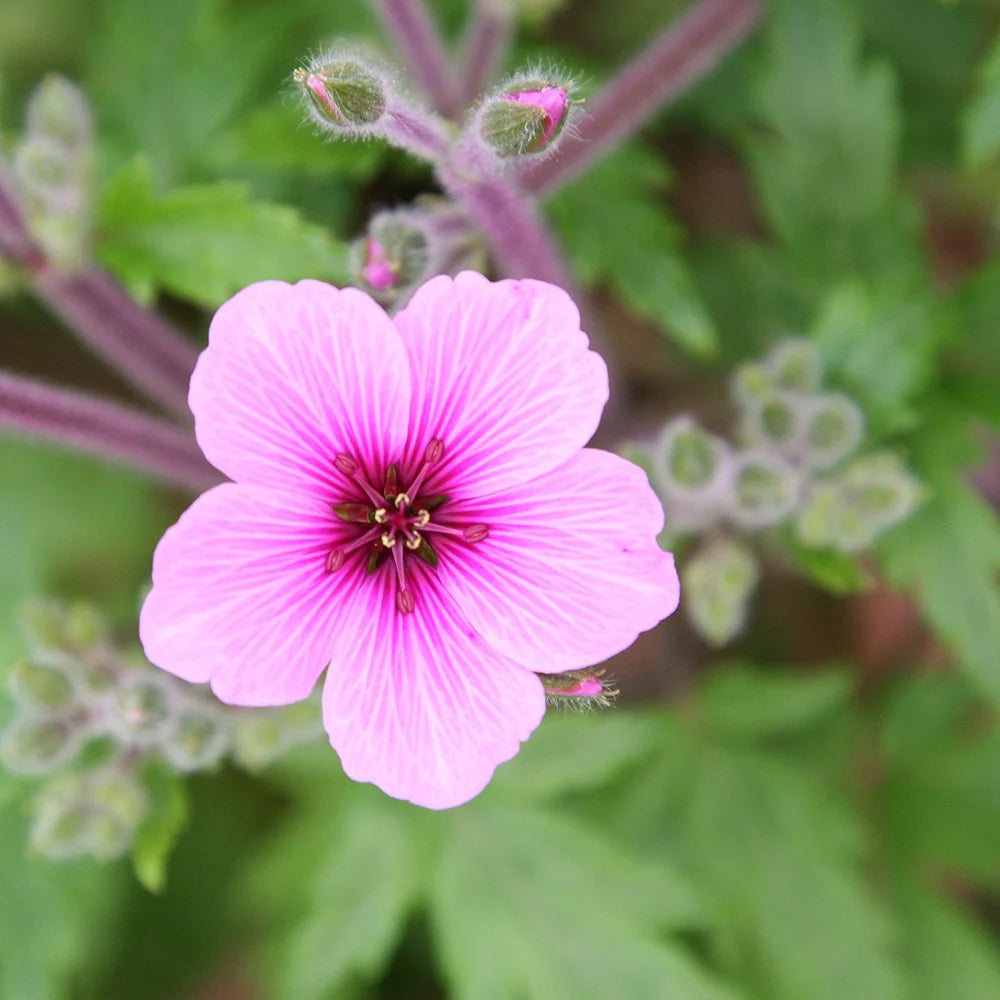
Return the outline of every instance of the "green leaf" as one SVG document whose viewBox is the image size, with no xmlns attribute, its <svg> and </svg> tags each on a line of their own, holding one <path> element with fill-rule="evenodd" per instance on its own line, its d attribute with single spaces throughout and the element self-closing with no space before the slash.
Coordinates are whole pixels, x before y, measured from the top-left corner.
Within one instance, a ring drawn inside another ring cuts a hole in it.
<svg viewBox="0 0 1000 1000">
<path fill-rule="evenodd" d="M 293 3 L 234 7 L 221 0 L 171 0 L 170 4 L 147 0 L 102 0 L 95 41 L 88 46 L 90 91 L 101 111 L 102 132 L 120 155 L 130 156 L 137 150 L 149 156 L 159 181 L 177 184 L 194 174 L 221 131 L 241 116 L 261 89 L 269 94 L 289 71 L 286 41 L 300 13 Z"/>
<path fill-rule="evenodd" d="M 698 358 L 712 356 L 717 348 L 716 332 L 680 249 L 681 235 L 663 199 L 670 179 L 669 169 L 661 158 L 636 146 L 619 149 L 548 200 L 547 206 L 574 270 L 586 284 L 609 283 L 636 315 L 652 320 L 677 345 Z"/>
<path fill-rule="evenodd" d="M 961 333 L 950 346 L 943 375 L 944 385 L 960 399 L 963 406 L 1000 428 L 1000 393 L 996 390 L 1000 382 L 1000 261 L 993 259 L 966 281 L 956 295 L 957 325 Z"/>
<path fill-rule="evenodd" d="M 826 369 L 862 405 L 877 432 L 897 429 L 916 420 L 915 399 L 935 375 L 935 362 L 938 350 L 947 338 L 946 315 L 938 313 L 933 298 L 907 287 L 883 286 L 874 291 L 857 280 L 834 287 L 823 300 L 812 333 L 812 338 L 821 351 Z"/>
<path fill-rule="evenodd" d="M 346 795 L 306 814 L 291 825 L 259 860 L 251 873 L 251 892 L 273 928 L 268 947 L 268 963 L 278 996 L 285 1000 L 326 1000 L 349 987 L 376 979 L 388 962 L 416 901 L 426 873 L 420 814 L 407 804 L 391 801 L 375 789 L 351 787 Z"/>
<path fill-rule="evenodd" d="M 10 791 L 9 779 L 0 772 L 0 882 L 4 901 L 0 909 L 0 997 L 12 1000 L 60 1000 L 76 993 L 89 974 L 106 960 L 117 938 L 117 909 L 121 900 L 121 870 L 88 862 L 53 863 L 47 860 L 25 857 L 27 834 L 22 796 L 15 793 L 12 801 L 2 801 Z"/>
<path fill-rule="evenodd" d="M 789 556 L 798 570 L 820 587 L 836 595 L 846 595 L 866 590 L 872 583 L 872 576 L 855 557 L 832 549 L 815 549 L 807 547 L 797 540 L 792 533 L 788 532 L 782 535 L 783 553 Z"/>
<path fill-rule="evenodd" d="M 878 540 L 877 546 L 886 575 L 895 586 L 915 591 L 929 624 L 957 655 L 959 666 L 994 703 L 1000 701 L 1000 592 L 1000 522 L 995 511 L 965 482 L 965 474 L 976 454 L 965 416 L 941 410 L 928 414 L 928 425 L 916 447 L 915 470 L 930 490 L 930 499 L 907 520 Z"/>
<path fill-rule="evenodd" d="M 962 149 L 964 160 L 969 167 L 978 167 L 1000 154 L 1000 35 L 994 41 L 981 66 L 975 94 L 969 103 L 962 118 Z"/>
<path fill-rule="evenodd" d="M 141 776 L 142 785 L 147 797 L 147 813 L 137 831 L 132 848 L 132 861 L 137 878 L 151 892 L 160 892 L 165 886 L 167 865 L 170 853 L 188 818 L 188 799 L 183 779 L 159 758 L 150 758 L 144 766 Z"/>
<path fill-rule="evenodd" d="M 293 208 L 251 201 L 246 186 L 229 182 L 184 188 L 160 195 L 154 189 L 149 168 L 143 159 L 135 159 L 120 171 L 103 194 L 100 204 L 99 258 L 142 300 L 149 300 L 158 286 L 211 309 L 252 281 L 272 279 L 295 280 L 306 276 L 346 283 L 345 249 L 323 230 L 305 222 Z"/>
<path fill-rule="evenodd" d="M 905 956 L 908 969 L 908 1000 L 993 1000 L 1000 995 L 1000 958 L 994 937 L 957 905 L 914 883 L 899 894 L 898 904 L 905 937 Z"/>
<path fill-rule="evenodd" d="M 711 891 L 726 921 L 719 933 L 719 951 L 724 969 L 768 1000 L 843 1000 L 849 996 L 893 1000 L 902 996 L 899 972 L 892 958 L 893 937 L 888 920 L 863 873 L 864 839 L 857 820 L 836 793 L 782 760 L 743 749 L 736 753 L 713 748 L 691 765 L 697 769 L 687 813 L 676 820 L 685 824 L 687 854 L 702 884 Z"/>
<path fill-rule="evenodd" d="M 820 270 L 855 269 L 860 262 L 859 233 L 885 211 L 892 194 L 900 124 L 894 75 L 886 63 L 861 60 L 861 33 L 853 6 L 840 0 L 776 0 L 769 14 L 765 61 L 756 86 L 756 111 L 768 128 L 747 132 L 745 144 L 757 189 L 768 219 L 782 241 Z"/>
<path fill-rule="evenodd" d="M 793 675 L 788 673 L 768 672 L 741 666 L 731 666 L 715 672 L 701 691 L 698 700 L 700 716 L 712 731 L 722 736 L 743 739 L 786 734 L 809 727 L 843 707 L 852 692 L 853 682 L 850 674 L 844 671 L 823 670 L 812 674 Z"/>
<path fill-rule="evenodd" d="M 430 884 L 430 915 L 437 948 L 456 1000 L 520 1000 L 525 997 L 565 1000 L 604 1000 L 617 996 L 638 1000 L 678 997 L 687 1000 L 723 1000 L 737 995 L 709 978 L 678 945 L 662 935 L 665 929 L 700 926 L 704 917 L 689 885 L 667 866 L 642 861 L 626 853 L 617 843 L 575 821 L 535 807 L 478 803 L 449 816 L 438 868 Z"/>
<path fill-rule="evenodd" d="M 609 712 L 578 714 L 550 712 L 543 723 L 512 761 L 498 769 L 491 785 L 492 792 L 508 794 L 518 799 L 543 798 L 600 787 L 615 779 L 621 772 L 650 754 L 658 746 L 660 719 L 630 710 L 615 710 Z"/>
</svg>

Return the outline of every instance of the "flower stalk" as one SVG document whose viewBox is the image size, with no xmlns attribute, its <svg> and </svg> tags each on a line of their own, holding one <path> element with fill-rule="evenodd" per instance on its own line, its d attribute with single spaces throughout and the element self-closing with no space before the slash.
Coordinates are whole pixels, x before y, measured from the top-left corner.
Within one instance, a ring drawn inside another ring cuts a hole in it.
<svg viewBox="0 0 1000 1000">
<path fill-rule="evenodd" d="M 166 422 L 138 411 L 79 392 L 61 389 L 11 373 L 0 371 L 0 429 L 44 440 L 71 449 L 95 454 L 133 466 L 184 489 L 199 492 L 221 482 L 221 477 L 203 458 L 189 433 Z"/>
<path fill-rule="evenodd" d="M 421 0 L 372 0 L 372 5 L 408 65 L 415 80 L 431 102 L 436 111 L 447 118 L 455 118 L 462 110 L 456 78 L 445 46 L 428 10 Z"/>
<path fill-rule="evenodd" d="M 466 101 L 471 101 L 484 91 L 499 69 L 509 48 L 511 39 L 511 9 L 507 0 L 478 0 L 463 42 L 461 58 L 460 77 L 462 93 Z"/>
<path fill-rule="evenodd" d="M 532 164 L 521 171 L 520 178 L 523 188 L 537 194 L 548 193 L 562 186 L 635 132 L 650 115 L 710 70 L 752 31 L 760 18 L 763 7 L 762 0 L 702 0 L 664 32 L 593 99 L 571 135 L 566 136 L 558 155 Z"/>
</svg>

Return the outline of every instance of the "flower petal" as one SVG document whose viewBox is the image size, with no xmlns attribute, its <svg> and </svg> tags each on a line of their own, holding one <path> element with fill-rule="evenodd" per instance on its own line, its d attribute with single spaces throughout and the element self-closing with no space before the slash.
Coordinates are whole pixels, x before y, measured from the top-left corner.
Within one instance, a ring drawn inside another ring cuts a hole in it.
<svg viewBox="0 0 1000 1000">
<path fill-rule="evenodd" d="M 545 701 L 540 679 L 490 649 L 463 620 L 427 571 L 415 585 L 416 604 L 411 614 L 399 615 L 394 608 L 395 585 L 391 575 L 383 572 L 370 579 L 382 594 L 371 601 L 370 627 L 359 643 L 338 642 L 339 654 L 335 654 L 325 683 L 323 699 L 324 722 L 332 744 L 340 756 L 345 773 L 354 780 L 373 782 L 388 794 L 433 809 L 449 808 L 470 800 L 486 786 L 497 765 L 513 757 L 544 715 Z"/>
<path fill-rule="evenodd" d="M 588 337 L 580 330 L 578 311 L 569 296 L 556 286 L 533 280 L 491 282 L 475 272 L 463 272 L 453 279 L 442 275 L 424 284 L 395 319 L 410 356 L 414 379 L 411 446 L 420 450 L 435 436 L 446 442 L 446 455 L 435 475 L 448 484 L 451 494 L 470 497 L 495 492 L 527 481 L 558 466 L 591 439 L 608 396 L 607 369 L 601 357 L 588 349 Z"/>
<path fill-rule="evenodd" d="M 410 393 L 409 364 L 399 335 L 380 306 L 357 289 L 338 289 L 318 281 L 303 281 L 294 286 L 272 280 L 250 285 L 223 305 L 212 320 L 208 347 L 201 355 L 192 378 L 189 401 L 196 418 L 196 437 L 208 460 L 233 480 L 287 488 L 310 488 L 343 481 L 331 466 L 338 452 L 353 454 L 375 476 L 400 455 L 406 440 Z"/>
<path fill-rule="evenodd" d="M 474 544 L 450 540 L 441 543 L 439 577 L 473 627 L 494 649 L 537 672 L 558 672 L 596 664 L 630 645 L 636 637 L 674 611 L 679 601 L 679 583 L 672 556 L 658 547 L 656 537 L 663 525 L 663 508 L 640 468 L 612 453 L 587 448 L 547 475 L 495 497 L 459 504 L 452 516 L 489 526 L 489 538 Z"/>
<path fill-rule="evenodd" d="M 307 698 L 329 658 L 333 632 L 349 636 L 353 623 L 342 621 L 337 609 L 346 591 L 338 575 L 325 573 L 325 556 L 342 529 L 326 504 L 307 493 L 294 493 L 238 484 L 223 484 L 202 495 L 166 533 L 154 552 L 153 586 L 140 615 L 140 637 L 150 662 L 186 680 L 201 683 L 210 681 L 217 696 L 227 703 L 246 705 L 279 705 Z"/>
</svg>

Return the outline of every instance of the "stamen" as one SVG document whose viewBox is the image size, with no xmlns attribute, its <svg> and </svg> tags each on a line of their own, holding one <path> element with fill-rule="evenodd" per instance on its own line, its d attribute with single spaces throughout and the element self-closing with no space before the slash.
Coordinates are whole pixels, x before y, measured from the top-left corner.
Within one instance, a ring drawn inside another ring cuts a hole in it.
<svg viewBox="0 0 1000 1000">
<path fill-rule="evenodd" d="M 396 538 L 394 532 L 389 531 L 382 534 L 381 537 L 381 541 L 383 546 L 388 549 L 392 549 L 396 544 Z"/>
<path fill-rule="evenodd" d="M 396 595 L 396 605 L 399 612 L 404 615 L 412 613 L 415 606 L 415 602 L 413 594 L 409 589 L 398 589 Z"/>
<path fill-rule="evenodd" d="M 384 500 L 372 486 L 361 472 L 359 463 L 351 456 L 341 452 L 336 457 L 333 463 L 336 469 L 346 476 L 354 480 L 364 491 L 375 507 L 381 507 Z"/>
<path fill-rule="evenodd" d="M 414 523 L 416 528 L 422 528 L 426 526 L 430 519 L 430 513 L 426 510 L 418 510 L 416 519 Z"/>
<path fill-rule="evenodd" d="M 388 512 L 385 508 L 379 508 L 373 512 L 373 519 L 376 524 L 383 524 L 387 521 Z"/>
<path fill-rule="evenodd" d="M 378 537 L 379 529 L 375 528 L 365 533 L 347 545 L 330 551 L 326 557 L 325 568 L 328 573 L 334 572 L 342 566 L 347 555 L 359 548 L 374 541 Z"/>
<path fill-rule="evenodd" d="M 407 532 L 405 543 L 407 549 L 414 551 L 419 548 L 422 543 L 422 539 L 419 533 L 414 531 L 415 532 Z"/>
<path fill-rule="evenodd" d="M 489 535 L 489 529 L 487 525 L 483 524 L 475 524 L 466 527 L 463 532 L 463 536 L 465 540 L 471 543 L 477 543 L 486 539 Z"/>
<path fill-rule="evenodd" d="M 410 494 L 417 497 L 419 489 L 422 484 L 428 470 L 442 459 L 445 451 L 444 442 L 440 439 L 435 438 L 430 441 L 425 450 L 424 463 L 409 488 Z"/>
<path fill-rule="evenodd" d="M 397 509 L 403 510 L 411 506 L 410 496 L 405 493 L 401 492 L 395 498 L 394 502 Z"/>
</svg>

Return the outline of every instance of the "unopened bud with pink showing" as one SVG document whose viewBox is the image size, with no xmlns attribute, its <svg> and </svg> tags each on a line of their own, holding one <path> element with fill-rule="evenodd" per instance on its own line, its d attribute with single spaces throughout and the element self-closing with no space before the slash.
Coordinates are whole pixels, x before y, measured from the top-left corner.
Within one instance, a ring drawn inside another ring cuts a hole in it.
<svg viewBox="0 0 1000 1000">
<path fill-rule="evenodd" d="M 377 124 L 385 113 L 387 102 L 387 85 L 375 67 L 358 58 L 327 58 L 314 61 L 309 67 L 295 70 L 293 78 L 301 87 L 312 117 L 322 128 L 348 131 L 363 131 Z"/>
<path fill-rule="evenodd" d="M 575 103 L 570 97 L 571 83 L 538 77 L 519 77 L 509 82 L 485 101 L 479 116 L 479 130 L 482 138 L 496 154 L 504 158 L 513 157 L 535 156 L 548 153 L 553 149 L 571 116 Z"/>
<path fill-rule="evenodd" d="M 578 708 L 599 707 L 608 707 L 619 693 L 605 674 L 603 668 L 591 668 L 555 674 L 539 675 L 549 704 L 560 704 Z"/>
</svg>

